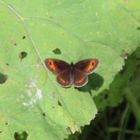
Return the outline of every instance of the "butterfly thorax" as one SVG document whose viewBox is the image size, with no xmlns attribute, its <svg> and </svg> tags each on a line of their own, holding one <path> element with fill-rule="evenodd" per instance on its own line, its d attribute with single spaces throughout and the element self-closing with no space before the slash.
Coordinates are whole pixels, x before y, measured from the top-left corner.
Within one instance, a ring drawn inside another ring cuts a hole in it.
<svg viewBox="0 0 140 140">
<path fill-rule="evenodd" d="M 75 70 L 74 69 L 74 65 L 73 62 L 71 62 L 70 67 L 71 71 Z"/>
</svg>

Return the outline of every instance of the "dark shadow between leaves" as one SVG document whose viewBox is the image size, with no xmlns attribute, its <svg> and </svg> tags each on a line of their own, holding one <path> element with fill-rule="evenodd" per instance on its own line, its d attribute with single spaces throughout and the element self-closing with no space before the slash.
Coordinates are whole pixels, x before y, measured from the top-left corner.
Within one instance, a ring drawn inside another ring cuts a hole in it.
<svg viewBox="0 0 140 140">
<path fill-rule="evenodd" d="M 102 85 L 104 80 L 99 74 L 95 73 L 91 74 L 88 76 L 88 83 L 84 86 L 79 88 L 75 88 L 82 92 L 90 92 L 91 94 L 91 90 L 98 90 Z"/>
</svg>

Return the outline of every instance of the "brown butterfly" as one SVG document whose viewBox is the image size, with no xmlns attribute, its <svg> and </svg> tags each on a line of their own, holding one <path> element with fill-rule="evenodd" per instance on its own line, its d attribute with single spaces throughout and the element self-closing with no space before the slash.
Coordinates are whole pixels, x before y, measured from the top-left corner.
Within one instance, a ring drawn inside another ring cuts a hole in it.
<svg viewBox="0 0 140 140">
<path fill-rule="evenodd" d="M 74 85 L 74 87 L 81 87 L 87 84 L 88 80 L 88 76 L 87 75 L 92 73 L 95 68 L 97 67 L 98 61 L 97 59 L 88 59 L 80 61 L 75 64 L 71 63 L 72 64 L 69 64 L 66 62 L 62 60 L 55 59 L 49 58 L 50 59 L 46 59 L 45 62 L 46 67 L 53 73 L 57 75 L 57 79 L 56 79 L 59 84 L 63 87 L 72 87 L 70 86 Z"/>
</svg>

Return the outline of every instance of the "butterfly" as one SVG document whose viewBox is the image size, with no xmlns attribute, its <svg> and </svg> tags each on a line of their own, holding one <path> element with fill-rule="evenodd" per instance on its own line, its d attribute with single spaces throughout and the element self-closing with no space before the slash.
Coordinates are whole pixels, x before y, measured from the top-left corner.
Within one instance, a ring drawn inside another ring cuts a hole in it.
<svg viewBox="0 0 140 140">
<path fill-rule="evenodd" d="M 98 64 L 98 60 L 96 59 L 88 59 L 82 60 L 74 64 L 72 63 L 70 64 L 62 60 L 50 58 L 47 59 L 46 58 L 44 62 L 46 66 L 52 73 L 56 74 L 57 77 L 56 78 L 57 82 L 63 87 L 71 87 L 73 85 L 75 87 L 81 87 L 87 84 L 88 82 L 88 75 L 92 73 L 97 66 Z"/>
</svg>

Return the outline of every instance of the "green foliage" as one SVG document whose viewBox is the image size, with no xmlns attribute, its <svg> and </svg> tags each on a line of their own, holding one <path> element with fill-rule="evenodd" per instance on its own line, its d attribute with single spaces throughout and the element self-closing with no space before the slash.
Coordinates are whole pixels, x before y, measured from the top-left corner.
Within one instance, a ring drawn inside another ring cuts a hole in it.
<svg viewBox="0 0 140 140">
<path fill-rule="evenodd" d="M 61 140 L 68 137 L 68 135 L 77 131 L 80 131 L 81 126 L 89 124 L 91 120 L 95 118 L 97 111 L 96 104 L 99 109 L 108 106 L 115 106 L 122 101 L 122 95 L 120 94 L 128 82 L 135 70 L 135 64 L 133 60 L 125 63 L 129 66 L 123 74 L 116 75 L 123 69 L 124 63 L 124 59 L 129 55 L 135 51 L 139 44 L 140 32 L 140 26 L 139 22 L 140 14 L 137 9 L 140 2 L 137 0 L 126 2 L 128 1 L 118 0 L 114 1 L 110 0 L 107 1 L 103 0 L 88 1 L 74 0 L 58 0 L 60 1 L 52 0 L 19 1 L 15 0 L 0 0 L 0 71 L 0 138 L 4 140 L 19 139 L 26 139 L 33 140 L 38 139 L 45 140 L 46 138 L 50 140 Z M 88 85 L 78 90 L 72 87 L 67 89 L 60 87 L 55 80 L 56 76 L 47 72 L 43 62 L 45 58 L 50 58 L 50 57 L 64 60 L 68 62 L 76 62 L 83 59 L 92 58 L 97 58 L 99 61 L 99 65 L 94 74 L 89 76 L 89 81 Z M 109 98 L 106 100 L 100 100 L 101 96 Z M 107 91 L 110 87 L 111 91 Z M 95 106 L 94 98 L 96 102 Z"/>
<path fill-rule="evenodd" d="M 109 89 L 108 90 L 104 90 L 99 96 L 95 97 L 96 105 L 97 103 L 98 108 L 103 109 L 108 106 L 113 106 L 113 107 L 118 105 L 118 104 L 122 102 L 123 98 L 124 94 L 123 96 L 124 89 L 130 87 L 132 88 L 133 86 L 128 85 L 128 84 L 131 80 L 134 75 L 137 76 L 138 74 L 135 75 L 135 70 L 136 71 L 139 64 L 140 63 L 138 59 L 137 58 L 137 53 L 140 52 L 140 48 L 138 48 L 132 55 L 128 56 L 128 55 L 126 56 L 127 58 L 125 62 L 125 65 L 121 71 L 115 76 L 114 80 L 111 84 Z"/>
<path fill-rule="evenodd" d="M 114 80 L 111 84 L 109 89 L 104 91 L 94 98 L 97 106 L 99 110 L 99 112 L 95 119 L 91 122 L 90 126 L 87 126 L 83 129 L 82 134 L 72 135 L 69 140 L 90 140 L 94 139 L 96 140 L 100 139 L 105 140 L 126 140 L 124 139 L 131 140 L 136 140 L 140 135 L 140 93 L 139 95 L 140 89 L 140 85 L 139 87 L 140 79 L 140 48 L 138 48 L 132 55 L 128 56 L 128 58 L 125 62 L 125 66 L 124 66 L 122 71 L 116 75 Z"/>
</svg>

